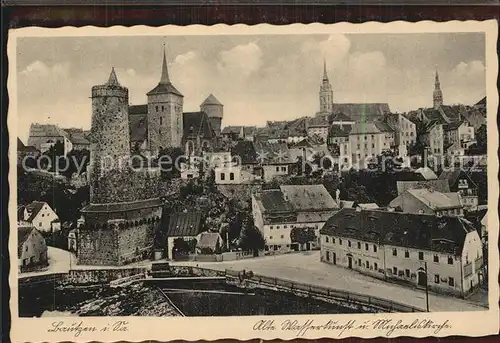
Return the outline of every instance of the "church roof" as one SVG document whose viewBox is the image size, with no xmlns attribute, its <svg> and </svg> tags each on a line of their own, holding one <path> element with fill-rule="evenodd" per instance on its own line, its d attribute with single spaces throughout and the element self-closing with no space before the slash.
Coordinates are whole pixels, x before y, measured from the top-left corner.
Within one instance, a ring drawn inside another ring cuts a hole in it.
<svg viewBox="0 0 500 343">
<path fill-rule="evenodd" d="M 108 81 L 106 84 L 106 85 L 115 86 L 120 86 L 120 82 L 119 84 L 115 71 L 113 66 Z"/>
<path fill-rule="evenodd" d="M 366 121 L 368 118 L 381 116 L 385 113 L 391 112 L 388 103 L 333 103 L 333 112 L 336 113 L 340 112 L 344 113 L 348 116 L 355 121 Z"/>
<path fill-rule="evenodd" d="M 212 94 L 211 94 L 203 101 L 202 106 L 205 105 L 218 105 L 222 106 L 222 103 Z"/>
<path fill-rule="evenodd" d="M 163 56 L 162 71 L 160 81 L 157 86 L 147 93 L 147 95 L 164 94 L 172 93 L 173 94 L 183 97 L 183 95 L 174 87 L 169 78 L 168 69 L 166 58 L 166 55 L 165 50 Z"/>
<path fill-rule="evenodd" d="M 129 123 L 130 141 L 132 142 L 143 141 L 147 139 L 147 131 L 148 127 L 147 116 L 147 105 L 134 105 L 129 107 Z"/>
<path fill-rule="evenodd" d="M 210 139 L 214 137 L 214 133 L 212 128 L 210 122 L 208 115 L 204 112 L 184 112 L 183 115 L 183 121 L 184 139 L 187 139 L 189 137 L 198 137 Z"/>
</svg>

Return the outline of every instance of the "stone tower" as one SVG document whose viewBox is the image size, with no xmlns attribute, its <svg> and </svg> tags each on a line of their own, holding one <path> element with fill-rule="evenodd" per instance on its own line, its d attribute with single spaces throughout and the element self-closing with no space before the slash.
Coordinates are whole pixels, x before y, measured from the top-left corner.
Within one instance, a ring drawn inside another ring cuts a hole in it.
<svg viewBox="0 0 500 343">
<path fill-rule="evenodd" d="M 98 186 L 100 179 L 104 177 L 108 173 L 115 170 L 126 168 L 130 155 L 130 144 L 128 114 L 128 89 L 120 85 L 113 67 L 107 83 L 103 85 L 97 85 L 92 87 L 92 113 L 90 138 L 91 142 L 91 164 L 89 173 L 90 189 L 90 203 L 99 202 L 99 192 L 107 192 L 107 190 Z"/>
<path fill-rule="evenodd" d="M 443 106 L 443 95 L 440 86 L 440 84 L 438 72 L 436 69 L 435 80 L 435 88 L 433 94 L 433 105 L 434 109 L 438 109 L 442 104 Z"/>
<path fill-rule="evenodd" d="M 212 129 L 213 129 L 217 136 L 219 136 L 221 132 L 221 124 L 223 117 L 223 106 L 213 94 L 210 94 L 204 101 L 200 106 L 200 110 L 208 115 Z"/>
<path fill-rule="evenodd" d="M 328 114 L 333 112 L 333 93 L 331 85 L 329 81 L 326 69 L 326 61 L 324 61 L 324 71 L 322 83 L 319 94 L 320 102 L 320 113 L 324 114 L 328 113 Z"/>
<path fill-rule="evenodd" d="M 169 77 L 165 51 L 164 50 L 162 70 L 160 81 L 156 87 L 147 93 L 148 103 L 148 138 L 150 150 L 153 155 L 157 155 L 158 151 L 163 148 L 170 147 L 180 147 L 183 134 L 183 96 L 172 84 Z"/>
</svg>

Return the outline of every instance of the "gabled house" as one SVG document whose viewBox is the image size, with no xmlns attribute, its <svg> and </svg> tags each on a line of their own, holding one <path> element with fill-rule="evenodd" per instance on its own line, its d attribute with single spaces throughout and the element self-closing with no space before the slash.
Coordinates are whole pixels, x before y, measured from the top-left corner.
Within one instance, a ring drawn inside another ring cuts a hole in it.
<svg viewBox="0 0 500 343">
<path fill-rule="evenodd" d="M 166 227 L 166 238 L 165 247 L 167 251 L 167 259 L 174 259 L 174 241 L 179 238 L 180 238 L 187 242 L 192 241 L 194 247 L 199 242 L 201 234 L 203 230 L 203 216 L 201 212 L 180 212 L 176 213 L 172 213 L 168 218 L 168 223 Z"/>
<path fill-rule="evenodd" d="M 433 291 L 465 297 L 480 285 L 483 279 L 483 254 L 481 242 L 477 232 L 469 221 L 458 217 L 437 217 L 433 215 L 400 213 L 387 211 L 352 209 L 344 208 L 332 216 L 320 231 L 321 237 L 321 261 L 334 265 L 354 270 L 380 279 L 401 282 L 421 288 L 427 287 Z"/>
<path fill-rule="evenodd" d="M 55 212 L 46 202 L 34 201 L 24 207 L 22 221 L 28 222 L 38 230 L 42 232 L 55 232 L 60 230 L 60 223 L 58 215 Z"/>
<path fill-rule="evenodd" d="M 477 191 L 478 187 L 471 178 L 468 173 L 463 170 L 456 168 L 452 169 L 454 170 L 444 171 L 439 175 L 439 179 L 447 182 L 451 191 L 460 193 L 463 204 L 465 209 L 472 211 L 476 210 L 478 205 L 478 198 Z"/>
<path fill-rule="evenodd" d="M 291 158 L 288 147 L 286 143 L 276 143 L 261 141 L 253 142 L 255 148 L 257 163 L 261 166 L 263 174 L 263 178 L 265 182 L 270 182 L 276 177 L 289 175 L 290 167 L 295 161 Z"/>
<path fill-rule="evenodd" d="M 18 239 L 17 244 L 19 272 L 26 272 L 38 267 L 44 267 L 48 265 L 48 249 L 44 238 L 37 229 L 30 224 L 25 222 L 18 225 Z"/>
<path fill-rule="evenodd" d="M 430 189 L 420 188 L 418 189 L 408 189 L 389 203 L 389 207 L 393 208 L 403 213 L 424 214 L 430 214 L 438 216 L 464 216 L 464 206 L 462 202 L 461 196 L 459 192 L 451 193 L 443 193 Z"/>
</svg>

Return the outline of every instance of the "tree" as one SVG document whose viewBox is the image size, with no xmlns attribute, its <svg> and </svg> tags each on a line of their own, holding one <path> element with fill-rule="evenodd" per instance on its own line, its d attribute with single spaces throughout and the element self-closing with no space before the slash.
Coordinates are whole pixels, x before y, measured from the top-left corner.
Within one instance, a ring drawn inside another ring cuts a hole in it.
<svg viewBox="0 0 500 343">
<path fill-rule="evenodd" d="M 317 240 L 316 234 L 314 228 L 303 228 L 295 227 L 291 230 L 290 234 L 291 242 L 293 243 L 297 243 L 301 246 L 302 246 L 307 243 L 314 242 Z"/>
<path fill-rule="evenodd" d="M 161 169 L 161 174 L 163 178 L 168 180 L 174 178 L 180 178 L 180 164 L 184 155 L 184 153 L 182 149 L 178 147 L 173 148 L 169 147 L 170 148 L 161 149 L 158 154 L 158 164 Z"/>
<path fill-rule="evenodd" d="M 245 218 L 243 221 L 243 227 L 240 234 L 239 246 L 242 250 L 247 251 L 252 251 L 257 252 L 255 251 L 263 250 L 265 246 L 265 240 L 262 234 L 257 227 L 255 227 L 252 215 L 250 213 L 245 216 Z"/>
</svg>

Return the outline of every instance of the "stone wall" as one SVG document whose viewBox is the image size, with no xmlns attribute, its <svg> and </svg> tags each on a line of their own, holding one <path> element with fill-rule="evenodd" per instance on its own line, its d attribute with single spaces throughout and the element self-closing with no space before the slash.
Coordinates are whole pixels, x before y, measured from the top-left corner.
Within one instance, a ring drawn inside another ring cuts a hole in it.
<svg viewBox="0 0 500 343">
<path fill-rule="evenodd" d="M 107 269 L 71 270 L 61 281 L 61 283 L 66 284 L 80 285 L 93 284 L 106 284 L 111 282 L 111 281 L 139 274 L 145 274 L 147 270 L 144 268 L 121 268 L 119 269 Z"/>
<path fill-rule="evenodd" d="M 111 229 L 91 229 L 79 228 L 78 245 L 78 265 L 118 265 L 118 235 L 117 230 Z"/>
<path fill-rule="evenodd" d="M 158 222 L 154 223 L 156 224 L 146 223 L 137 226 L 133 226 L 119 230 L 118 241 L 119 256 L 120 264 L 125 264 L 142 260 L 151 256 L 153 245 L 153 235 L 155 227 L 160 223 Z"/>
<path fill-rule="evenodd" d="M 94 178 L 91 184 L 92 192 L 92 203 L 126 202 L 149 199 L 159 197 L 160 187 L 160 174 L 153 170 L 145 169 L 137 170 L 133 170 L 128 167 L 123 170 L 114 170 L 107 172 L 102 178 Z"/>
</svg>

